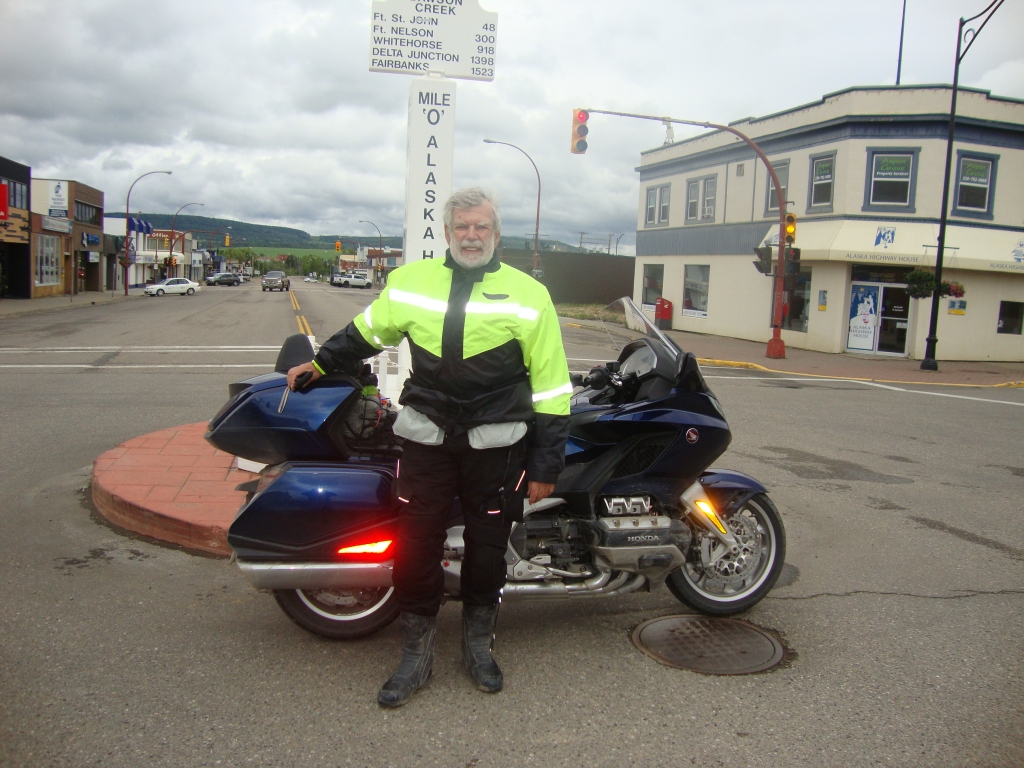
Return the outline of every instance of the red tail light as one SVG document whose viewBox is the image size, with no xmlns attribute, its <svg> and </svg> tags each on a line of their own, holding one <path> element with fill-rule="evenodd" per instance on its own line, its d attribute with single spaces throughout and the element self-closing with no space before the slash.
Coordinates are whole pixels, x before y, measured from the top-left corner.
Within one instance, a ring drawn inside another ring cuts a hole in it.
<svg viewBox="0 0 1024 768">
<path fill-rule="evenodd" d="M 338 554 L 344 554 L 348 555 L 355 554 L 362 554 L 381 555 L 386 553 L 393 543 L 394 540 L 389 539 L 370 543 L 344 547 L 338 550 Z"/>
</svg>

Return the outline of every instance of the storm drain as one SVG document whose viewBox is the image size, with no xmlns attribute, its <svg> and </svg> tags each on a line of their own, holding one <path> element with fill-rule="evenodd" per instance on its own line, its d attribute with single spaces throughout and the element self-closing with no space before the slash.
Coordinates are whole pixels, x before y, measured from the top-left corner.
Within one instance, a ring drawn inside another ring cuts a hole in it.
<svg viewBox="0 0 1024 768">
<path fill-rule="evenodd" d="M 755 673 L 771 668 L 783 660 L 784 653 L 782 644 L 769 634 L 746 622 L 731 619 L 684 615 L 655 618 L 640 624 L 632 634 L 633 643 L 647 655 L 668 666 L 711 675 L 735 675 Z"/>
</svg>

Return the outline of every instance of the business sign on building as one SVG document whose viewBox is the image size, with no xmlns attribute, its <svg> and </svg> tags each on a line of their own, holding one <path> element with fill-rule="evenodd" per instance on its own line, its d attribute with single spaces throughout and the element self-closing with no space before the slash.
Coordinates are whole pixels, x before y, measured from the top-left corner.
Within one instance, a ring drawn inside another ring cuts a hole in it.
<svg viewBox="0 0 1024 768">
<path fill-rule="evenodd" d="M 84 232 L 82 234 L 82 245 L 87 247 L 90 246 L 97 246 L 101 244 L 101 236 Z"/>
<path fill-rule="evenodd" d="M 69 182 L 65 181 L 48 181 L 46 185 L 46 208 L 50 217 L 67 219 L 69 210 Z"/>
<path fill-rule="evenodd" d="M 0 221 L 7 221 L 9 217 L 9 189 L 7 184 L 0 182 Z"/>
<path fill-rule="evenodd" d="M 373 0 L 372 5 L 369 71 L 421 75 L 439 71 L 449 78 L 490 81 L 494 79 L 497 33 L 497 14 L 480 8 L 478 0 Z"/>
<path fill-rule="evenodd" d="M 66 234 L 71 234 L 73 225 L 71 221 L 67 219 L 54 218 L 47 216 L 41 216 L 41 225 L 43 230 L 58 232 Z"/>
</svg>

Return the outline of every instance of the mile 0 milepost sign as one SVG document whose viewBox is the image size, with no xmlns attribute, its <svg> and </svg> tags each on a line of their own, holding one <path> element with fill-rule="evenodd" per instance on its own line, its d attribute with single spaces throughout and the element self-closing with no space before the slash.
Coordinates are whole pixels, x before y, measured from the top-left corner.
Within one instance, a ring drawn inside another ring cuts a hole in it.
<svg viewBox="0 0 1024 768">
<path fill-rule="evenodd" d="M 481 9 L 478 0 L 372 0 L 370 55 L 370 71 L 424 76 L 431 72 L 441 72 L 449 78 L 490 81 L 494 79 L 497 37 L 497 13 Z"/>
</svg>

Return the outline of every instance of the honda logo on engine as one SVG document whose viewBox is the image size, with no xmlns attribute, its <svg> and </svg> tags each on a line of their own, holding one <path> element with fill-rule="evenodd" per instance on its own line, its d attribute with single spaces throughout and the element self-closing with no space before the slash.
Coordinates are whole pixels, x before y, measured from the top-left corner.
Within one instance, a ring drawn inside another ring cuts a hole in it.
<svg viewBox="0 0 1024 768">
<path fill-rule="evenodd" d="M 698 430 L 691 428 L 685 434 L 686 439 L 691 445 L 697 442 L 699 438 Z"/>
</svg>

